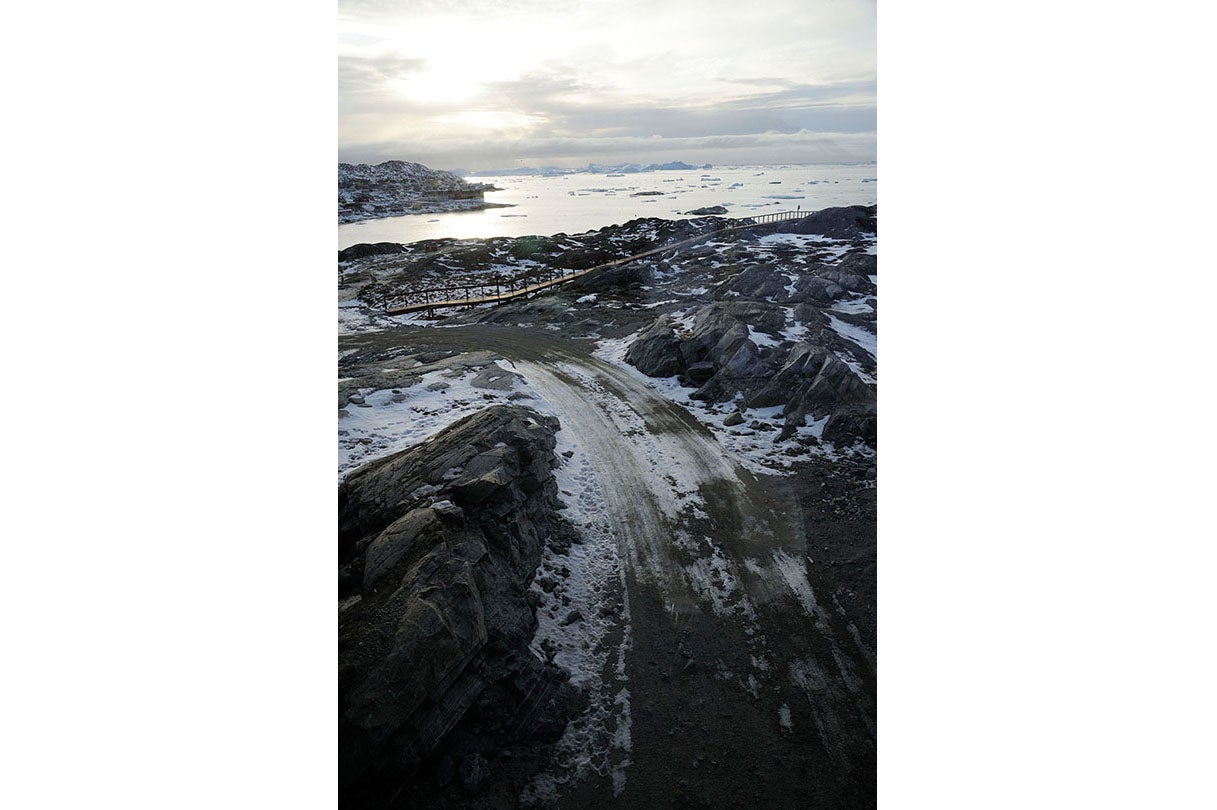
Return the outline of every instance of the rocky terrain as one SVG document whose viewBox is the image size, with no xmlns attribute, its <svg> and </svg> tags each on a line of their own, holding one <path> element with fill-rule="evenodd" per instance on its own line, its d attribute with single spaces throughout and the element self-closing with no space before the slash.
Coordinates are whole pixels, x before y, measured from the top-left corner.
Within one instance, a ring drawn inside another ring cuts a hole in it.
<svg viewBox="0 0 1217 810">
<path fill-rule="evenodd" d="M 874 807 L 875 551 L 874 545 L 876 209 L 859 207 L 821 211 L 795 221 L 757 226 L 712 217 L 678 222 L 646 219 L 576 235 L 361 246 L 344 251 L 339 262 L 340 720 L 343 803 L 352 807 Z M 693 238 L 692 242 L 509 304 L 391 318 L 378 312 L 379 301 L 415 286 L 590 264 Z"/>
<path fill-rule="evenodd" d="M 494 188 L 485 184 L 471 184 L 450 172 L 433 170 L 421 164 L 403 161 L 387 161 L 376 165 L 340 163 L 338 167 L 338 222 L 342 223 L 408 214 L 432 213 L 508 206 L 485 202 L 483 195 Z"/>
<path fill-rule="evenodd" d="M 722 224 L 720 220 L 709 219 L 673 221 L 657 219 L 638 220 L 622 227 L 580 234 L 467 240 L 447 239 L 425 240 L 406 245 L 392 243 L 358 244 L 338 252 L 340 304 L 358 302 L 373 310 L 382 309 L 387 299 L 397 304 L 417 300 L 416 291 L 457 283 L 489 287 L 508 278 L 519 278 L 530 284 L 548 276 L 550 272 L 580 269 L 643 252 L 660 243 L 676 242 L 715 231 Z"/>
<path fill-rule="evenodd" d="M 509 747 L 519 756 L 542 751 L 559 738 L 578 696 L 564 671 L 528 651 L 538 623 L 527 595 L 544 550 L 562 551 L 577 537 L 572 526 L 558 518 L 553 450 L 556 421 L 516 406 L 496 406 L 476 412 L 429 441 L 365 466 L 346 478 L 339 490 L 339 635 L 341 787 L 346 804 L 382 806 L 400 794 L 422 762 L 440 750 L 438 777 L 476 791 L 488 775 L 488 762 Z"/>
</svg>

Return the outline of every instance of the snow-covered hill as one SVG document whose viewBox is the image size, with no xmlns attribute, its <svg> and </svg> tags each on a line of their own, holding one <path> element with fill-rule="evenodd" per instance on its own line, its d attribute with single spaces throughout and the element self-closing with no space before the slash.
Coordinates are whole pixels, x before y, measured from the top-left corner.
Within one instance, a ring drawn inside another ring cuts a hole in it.
<svg viewBox="0 0 1217 810">
<path fill-rule="evenodd" d="M 374 165 L 341 163 L 338 167 L 338 217 L 340 223 L 417 213 L 429 213 L 497 207 L 483 200 L 484 192 L 494 188 L 485 184 L 470 184 L 450 172 L 431 169 L 419 163 L 394 160 Z"/>
</svg>

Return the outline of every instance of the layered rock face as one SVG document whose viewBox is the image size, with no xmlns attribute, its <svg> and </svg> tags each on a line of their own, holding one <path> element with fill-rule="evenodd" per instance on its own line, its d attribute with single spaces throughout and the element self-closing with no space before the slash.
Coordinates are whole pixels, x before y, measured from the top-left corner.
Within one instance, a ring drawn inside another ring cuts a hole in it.
<svg viewBox="0 0 1217 810">
<path fill-rule="evenodd" d="M 553 474 L 556 420 L 516 406 L 495 406 L 476 413 L 421 444 L 356 470 L 339 486 L 339 707 L 340 793 L 346 806 L 381 806 L 420 781 L 474 794 L 502 757 L 538 755 L 559 736 L 578 699 L 562 670 L 537 658 L 528 648 L 537 625 L 527 592 L 546 544 L 565 549 L 575 538 L 568 524 L 559 518 Z"/>
<path fill-rule="evenodd" d="M 624 359 L 646 374 L 657 378 L 677 375 L 681 384 L 699 389 L 691 397 L 712 402 L 738 401 L 744 409 L 781 407 L 785 420 L 784 435 L 790 435 L 798 427 L 828 417 L 821 436 L 842 447 L 862 442 L 873 447 L 876 439 L 876 395 L 872 384 L 859 375 L 874 375 L 874 358 L 849 342 L 830 326 L 830 317 L 848 323 L 858 316 L 831 309 L 834 302 L 851 295 L 874 295 L 875 257 L 856 253 L 833 265 L 816 264 L 794 277 L 771 266 L 759 264 L 745 267 L 715 291 L 716 301 L 695 309 L 691 320 L 661 316 L 632 343 Z M 800 328 L 788 328 L 791 316 Z M 842 361 L 842 356 L 852 360 L 855 368 Z M 873 324 L 873 314 L 864 320 Z"/>
</svg>

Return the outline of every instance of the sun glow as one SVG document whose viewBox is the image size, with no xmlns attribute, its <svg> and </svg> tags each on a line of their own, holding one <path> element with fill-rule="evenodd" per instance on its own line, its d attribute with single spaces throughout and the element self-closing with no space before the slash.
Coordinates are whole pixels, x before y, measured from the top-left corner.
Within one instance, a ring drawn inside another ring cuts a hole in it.
<svg viewBox="0 0 1217 810">
<path fill-rule="evenodd" d="M 527 115 L 504 111 L 471 110 L 444 115 L 434 119 L 436 123 L 446 128 L 485 131 L 524 131 L 543 123 L 545 119 L 541 116 Z"/>
<path fill-rule="evenodd" d="M 513 40 L 512 25 L 458 24 L 451 21 L 423 21 L 395 39 L 393 51 L 425 60 L 427 69 L 398 81 L 396 89 L 403 97 L 428 104 L 461 104 L 478 94 L 487 83 L 514 79 L 535 58 L 535 52 L 507 47 Z"/>
<path fill-rule="evenodd" d="M 423 72 L 395 82 L 395 91 L 404 97 L 416 101 L 432 104 L 460 103 L 469 99 L 479 90 L 482 82 L 476 65 L 464 65 L 457 64 L 437 64 Z"/>
</svg>

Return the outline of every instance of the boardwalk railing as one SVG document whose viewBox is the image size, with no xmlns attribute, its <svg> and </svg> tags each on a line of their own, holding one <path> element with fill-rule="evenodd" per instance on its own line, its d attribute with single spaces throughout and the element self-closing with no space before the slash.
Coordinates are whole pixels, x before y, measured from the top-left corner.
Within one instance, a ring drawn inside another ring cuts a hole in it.
<svg viewBox="0 0 1217 810">
<path fill-rule="evenodd" d="M 478 282 L 388 294 L 381 300 L 386 315 L 398 315 L 444 308 L 506 302 L 536 294 L 599 270 L 620 266 L 638 259 L 664 252 L 713 237 L 721 233 L 766 223 L 801 218 L 810 214 L 799 211 L 785 211 L 751 217 L 737 218 L 735 225 L 723 226 L 671 244 L 583 269 L 573 269 L 569 272 L 552 269 L 528 272 L 512 277 L 495 277 Z M 408 302 L 397 302 L 408 298 Z"/>
<path fill-rule="evenodd" d="M 751 220 L 752 224 L 761 224 L 778 221 L 796 219 L 808 216 L 811 212 L 804 213 L 800 211 L 784 211 L 750 217 L 741 218 L 741 221 L 747 220 Z"/>
</svg>

